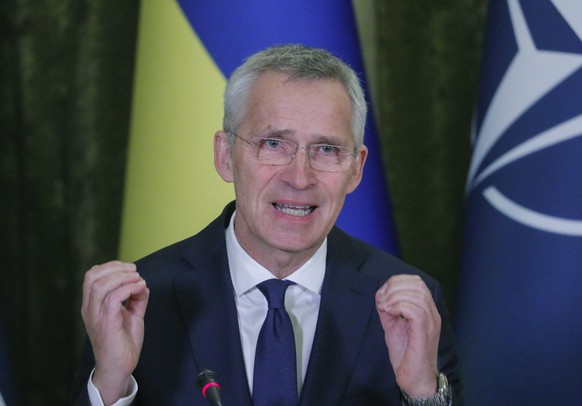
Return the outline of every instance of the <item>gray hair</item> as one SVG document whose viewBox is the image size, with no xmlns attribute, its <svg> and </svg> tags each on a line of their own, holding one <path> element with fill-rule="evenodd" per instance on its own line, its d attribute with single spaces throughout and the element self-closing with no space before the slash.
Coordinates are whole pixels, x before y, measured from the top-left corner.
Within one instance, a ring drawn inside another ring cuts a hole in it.
<svg viewBox="0 0 582 406">
<path fill-rule="evenodd" d="M 266 49 L 251 56 L 239 67 L 234 72 L 229 79 L 224 96 L 224 108 L 223 131 L 228 132 L 236 132 L 237 128 L 244 120 L 246 113 L 246 101 L 252 87 L 258 79 L 261 73 L 268 72 L 275 72 L 287 74 L 290 80 L 302 79 L 307 80 L 336 80 L 343 85 L 350 99 L 352 108 L 352 134 L 356 146 L 360 146 L 363 142 L 367 112 L 367 104 L 365 100 L 364 93 L 357 74 L 345 63 L 325 50 L 307 47 L 300 45 L 282 45 Z"/>
</svg>

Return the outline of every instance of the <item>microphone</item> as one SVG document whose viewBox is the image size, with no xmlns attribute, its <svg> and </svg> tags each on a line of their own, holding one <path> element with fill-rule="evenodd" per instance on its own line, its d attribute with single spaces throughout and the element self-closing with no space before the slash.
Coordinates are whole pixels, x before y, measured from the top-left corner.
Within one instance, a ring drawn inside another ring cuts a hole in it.
<svg viewBox="0 0 582 406">
<path fill-rule="evenodd" d="M 220 387 L 216 379 L 216 375 L 214 371 L 207 369 L 202 370 L 197 377 L 197 384 L 203 395 L 203 396 L 207 398 L 212 406 L 222 406 L 220 398 Z"/>
</svg>

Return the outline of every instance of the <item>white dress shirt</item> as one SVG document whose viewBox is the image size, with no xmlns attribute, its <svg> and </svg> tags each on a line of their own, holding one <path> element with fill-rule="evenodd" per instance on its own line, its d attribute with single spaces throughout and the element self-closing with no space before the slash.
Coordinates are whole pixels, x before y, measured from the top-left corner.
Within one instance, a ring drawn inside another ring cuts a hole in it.
<svg viewBox="0 0 582 406">
<path fill-rule="evenodd" d="M 240 245 L 235 235 L 234 224 L 235 212 L 226 231 L 226 242 L 230 273 L 234 289 L 234 295 L 237 311 L 245 367 L 250 390 L 252 394 L 255 352 L 258 336 L 268 310 L 267 300 L 256 286 L 265 280 L 274 278 L 274 275 L 248 255 Z M 321 298 L 320 294 L 324 276 L 327 250 L 327 238 L 322 245 L 310 259 L 286 279 L 296 283 L 288 287 L 285 298 L 285 306 L 291 319 L 295 336 L 297 360 L 298 394 L 301 391 L 313 342 Z M 91 405 L 96 406 L 103 406 L 101 396 L 92 381 L 93 371 L 87 384 Z M 113 406 L 127 406 L 134 400 L 138 389 L 137 382 L 131 376 L 130 394 L 116 402 Z"/>
<path fill-rule="evenodd" d="M 241 340 L 248 382 L 251 394 L 253 378 L 255 353 L 258 336 L 268 310 L 267 301 L 265 297 L 256 286 L 267 279 L 273 279 L 274 275 L 248 255 L 239 244 L 234 231 L 234 221 L 235 213 L 226 232 L 226 241 L 230 272 L 234 288 L 235 301 L 237 309 Z M 287 288 L 285 299 L 285 305 L 292 322 L 295 338 L 297 361 L 298 394 L 301 391 L 313 342 L 321 298 L 321 289 L 325 272 L 327 245 L 327 238 L 322 245 L 310 259 L 286 279 L 296 283 Z"/>
</svg>

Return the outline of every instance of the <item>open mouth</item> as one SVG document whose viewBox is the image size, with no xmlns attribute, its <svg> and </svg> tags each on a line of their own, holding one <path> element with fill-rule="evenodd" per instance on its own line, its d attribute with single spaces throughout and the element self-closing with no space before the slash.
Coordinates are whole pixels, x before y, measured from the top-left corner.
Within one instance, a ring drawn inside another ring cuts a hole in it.
<svg viewBox="0 0 582 406">
<path fill-rule="evenodd" d="M 302 217 L 306 216 L 310 214 L 315 210 L 316 206 L 299 206 L 284 204 L 273 203 L 273 205 L 277 211 L 281 212 L 281 213 L 289 215 L 298 217 Z"/>
</svg>

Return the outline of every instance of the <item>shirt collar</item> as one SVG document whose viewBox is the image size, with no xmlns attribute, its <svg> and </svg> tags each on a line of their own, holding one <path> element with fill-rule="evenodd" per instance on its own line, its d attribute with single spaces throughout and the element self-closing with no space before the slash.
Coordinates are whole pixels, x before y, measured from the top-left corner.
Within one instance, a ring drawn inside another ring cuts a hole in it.
<svg viewBox="0 0 582 406">
<path fill-rule="evenodd" d="M 255 260 L 243 249 L 238 240 L 234 231 L 234 221 L 236 214 L 236 210 L 232 216 L 228 227 L 226 230 L 226 243 L 230 272 L 236 296 L 242 296 L 257 285 L 265 280 L 273 278 L 273 274 Z M 324 278 L 327 252 L 327 237 L 315 253 L 308 261 L 286 278 L 307 289 L 318 295 L 320 294 Z"/>
</svg>

